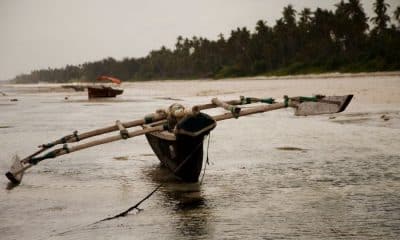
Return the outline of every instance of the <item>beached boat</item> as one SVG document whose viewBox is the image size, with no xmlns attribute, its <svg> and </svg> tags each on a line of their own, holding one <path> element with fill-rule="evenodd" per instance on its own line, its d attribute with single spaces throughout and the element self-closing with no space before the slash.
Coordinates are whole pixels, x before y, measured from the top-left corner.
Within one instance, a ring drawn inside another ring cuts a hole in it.
<svg viewBox="0 0 400 240">
<path fill-rule="evenodd" d="M 168 168 L 175 177 L 183 181 L 190 182 L 198 181 L 203 163 L 203 145 L 204 137 L 210 133 L 216 126 L 217 121 L 223 120 L 290 107 L 295 109 L 295 115 L 302 116 L 337 113 L 345 110 L 354 95 L 336 96 L 327 96 L 318 95 L 311 97 L 284 97 L 283 101 L 277 102 L 271 98 L 248 98 L 242 97 L 238 100 L 222 101 L 216 98 L 212 99 L 211 103 L 195 106 L 191 108 L 185 108 L 179 104 L 174 104 L 165 110 L 159 110 L 140 119 L 123 123 L 118 120 L 114 125 L 80 134 L 76 131 L 55 141 L 41 145 L 39 150 L 21 160 L 16 158 L 10 170 L 5 174 L 12 183 L 19 183 L 25 171 L 43 160 L 60 156 L 91 147 L 141 135 L 145 135 L 154 152 L 164 166 Z M 119 131 L 118 135 L 103 138 L 72 146 L 66 144 L 75 142 L 115 131 Z M 210 116 L 200 111 L 216 107 L 220 107 L 229 110 L 225 114 Z M 63 147 L 44 153 L 42 153 L 59 144 L 63 144 Z M 254 103 L 258 104 L 241 109 L 240 105 Z M 130 131 L 126 128 L 142 127 L 138 130 Z"/>
<path fill-rule="evenodd" d="M 88 97 L 89 99 L 94 98 L 102 98 L 115 97 L 123 93 L 123 90 L 121 89 L 116 89 L 108 86 L 100 85 L 98 86 L 90 86 L 86 89 L 88 89 Z"/>
<path fill-rule="evenodd" d="M 254 110 L 264 112 L 263 108 L 242 111 L 237 105 L 256 102 L 273 103 L 274 99 L 263 99 L 249 98 L 241 101 L 231 101 L 227 103 L 222 102 L 217 99 L 213 99 L 213 105 L 222 107 L 230 111 L 229 113 L 212 117 L 204 113 L 194 114 L 183 114 L 186 116 L 180 120 L 176 121 L 176 119 L 172 120 L 173 124 L 174 131 L 172 132 L 167 130 L 159 132 L 154 132 L 146 134 L 147 139 L 154 152 L 163 165 L 177 178 L 186 182 L 197 182 L 202 169 L 203 161 L 203 145 L 204 137 L 210 133 L 216 126 L 216 121 L 219 121 L 242 115 L 254 114 Z M 297 104 L 295 115 L 302 116 L 310 115 L 325 114 L 344 111 L 352 99 L 352 95 L 344 96 L 318 96 L 309 98 L 303 97 L 292 98 L 293 104 Z M 171 112 L 171 107 L 175 110 L 184 107 L 175 104 L 170 107 L 169 112 Z M 208 108 L 212 105 L 204 105 L 199 108 Z M 200 111 L 195 107 L 194 111 Z M 269 109 L 272 105 L 267 105 Z M 171 125 L 166 128 L 171 129 Z M 317 104 L 316 99 L 319 99 Z M 282 108 L 282 105 L 277 107 Z"/>
<path fill-rule="evenodd" d="M 94 98 L 106 98 L 115 97 L 123 93 L 123 90 L 118 88 L 113 87 L 104 85 L 93 85 L 87 87 L 88 91 L 88 97 L 89 99 Z M 118 86 L 121 84 L 121 80 L 118 79 L 113 77 L 105 76 L 101 76 L 96 79 L 98 80 L 109 81 L 113 83 Z"/>
<path fill-rule="evenodd" d="M 184 118 L 177 124 L 175 134 L 168 131 L 148 133 L 146 137 L 151 147 L 156 155 L 163 165 L 169 169 L 178 179 L 188 182 L 197 182 L 202 168 L 203 160 L 203 144 L 204 138 L 216 125 L 216 121 L 209 115 L 202 113 L 195 116 L 189 116 Z"/>
</svg>

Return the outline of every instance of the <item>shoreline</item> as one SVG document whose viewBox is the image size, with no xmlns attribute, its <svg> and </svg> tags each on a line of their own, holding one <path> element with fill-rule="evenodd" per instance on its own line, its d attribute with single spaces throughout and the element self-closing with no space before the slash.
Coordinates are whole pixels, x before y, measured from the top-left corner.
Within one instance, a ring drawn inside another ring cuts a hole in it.
<svg viewBox="0 0 400 240">
<path fill-rule="evenodd" d="M 301 79 L 307 78 L 310 79 L 315 79 L 336 78 L 358 77 L 381 77 L 400 76 L 400 71 L 390 71 L 388 72 L 367 72 L 351 73 L 329 72 L 325 73 L 305 74 L 285 75 L 281 76 L 257 76 L 253 77 L 256 81 L 256 79 L 265 80 L 280 80 Z"/>
<path fill-rule="evenodd" d="M 170 98 L 181 99 L 194 97 L 199 98 L 214 97 L 229 98 L 241 96 L 256 96 L 273 97 L 278 98 L 284 95 L 299 96 L 306 96 L 314 94 L 334 95 L 347 94 L 354 94 L 357 100 L 355 104 L 400 104 L 400 95 L 398 94 L 400 87 L 400 72 L 376 72 L 374 73 L 342 74 L 340 73 L 318 74 L 280 77 L 266 77 L 262 76 L 247 78 L 229 78 L 217 80 L 204 79 L 194 80 L 160 80 L 133 82 L 124 82 L 121 87 L 124 89 L 124 94 L 116 98 L 114 102 L 139 99 L 143 97 L 166 98 Z M 71 99 L 87 99 L 87 93 L 83 92 L 75 92 L 74 90 L 62 88 L 62 86 L 67 84 L 53 83 L 41 83 L 37 84 L 9 84 L 0 86 L 0 90 L 9 96 L 0 96 L 1 100 L 5 101 L 12 96 L 14 98 L 19 97 L 23 94 L 59 94 L 64 100 L 65 96 Z"/>
<path fill-rule="evenodd" d="M 217 79 L 209 78 L 187 79 L 163 79 L 141 80 L 131 81 L 127 80 L 122 83 L 135 83 L 158 82 L 169 82 L 192 81 L 223 81 L 230 80 L 228 81 L 243 80 L 247 79 L 252 80 L 283 80 L 306 79 L 315 79 L 338 78 L 343 78 L 372 77 L 391 77 L 400 76 L 400 71 L 384 71 L 382 72 L 370 72 L 348 73 L 335 72 L 317 73 L 304 74 L 282 75 L 283 76 L 276 75 L 268 76 L 260 75 L 256 76 L 234 77 L 223 78 Z M 64 85 L 69 84 L 74 85 L 91 83 L 89 82 L 70 82 L 54 83 L 50 82 L 28 83 L 11 83 L 7 81 L 0 81 L 0 85 L 7 86 L 17 85 L 26 86 L 33 85 L 31 86 L 44 85 Z"/>
</svg>

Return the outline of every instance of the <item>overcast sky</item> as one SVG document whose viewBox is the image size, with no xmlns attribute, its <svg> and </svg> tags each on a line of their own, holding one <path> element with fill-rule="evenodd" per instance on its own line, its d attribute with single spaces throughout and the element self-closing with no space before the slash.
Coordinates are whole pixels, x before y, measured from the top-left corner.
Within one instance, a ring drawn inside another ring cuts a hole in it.
<svg viewBox="0 0 400 240">
<path fill-rule="evenodd" d="M 276 20 L 281 17 L 282 8 L 290 3 L 298 10 L 309 6 L 312 10 L 317 7 L 332 9 L 339 0 L 189 0 L 37 0 L 0 0 L 0 80 L 9 79 L 20 73 L 28 73 L 32 70 L 53 67 L 62 67 L 68 64 L 77 64 L 101 59 L 109 56 L 119 60 L 125 57 L 138 57 L 145 56 L 151 49 L 157 49 L 161 46 L 173 47 L 178 35 L 189 37 L 194 35 L 214 39 L 222 32 L 226 37 L 233 28 L 246 26 L 252 31 L 258 19 L 266 20 L 269 25 L 274 25 Z M 361 0 L 368 15 L 372 16 L 372 4 L 374 0 Z M 395 6 L 400 5 L 399 0 L 389 0 L 391 16 Z"/>
</svg>

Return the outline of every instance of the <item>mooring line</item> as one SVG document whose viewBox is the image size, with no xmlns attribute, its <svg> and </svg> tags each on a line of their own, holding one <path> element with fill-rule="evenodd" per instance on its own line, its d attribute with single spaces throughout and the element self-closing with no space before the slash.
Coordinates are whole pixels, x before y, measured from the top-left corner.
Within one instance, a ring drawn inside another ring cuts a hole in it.
<svg viewBox="0 0 400 240">
<path fill-rule="evenodd" d="M 105 218 L 92 223 L 87 225 L 79 226 L 72 227 L 72 229 L 59 233 L 55 234 L 55 236 L 61 236 L 66 234 L 72 232 L 79 230 L 83 230 L 84 229 L 102 222 L 112 220 L 120 217 L 124 217 L 130 212 L 135 209 L 137 209 L 139 212 L 143 210 L 144 209 L 140 209 L 139 207 L 143 202 L 149 198 L 160 188 L 165 184 L 163 183 L 161 183 L 151 192 L 137 203 L 133 206 L 122 212 L 114 216 Z"/>
<path fill-rule="evenodd" d="M 139 208 L 140 204 L 141 204 L 149 198 L 163 186 L 165 185 L 165 183 L 161 183 L 151 192 L 145 197 L 137 203 L 131 207 L 124 211 L 116 215 L 102 219 L 87 225 L 74 227 L 72 229 L 53 235 L 54 236 L 61 236 L 71 232 L 76 231 L 80 229 L 84 229 L 91 226 L 95 225 L 99 223 L 111 220 L 118 218 L 127 216 L 129 212 L 135 209 L 137 209 L 139 212 L 143 210 Z M 180 169 L 191 157 L 194 153 L 194 152 L 198 150 L 201 145 L 202 144 L 198 144 L 192 152 L 186 157 L 184 161 L 183 161 L 175 168 L 174 172 L 168 175 L 173 176 L 176 172 L 180 170 Z M 210 140 L 210 136 L 209 135 L 207 150 L 207 158 L 206 163 L 208 163 L 208 149 Z M 204 178 L 204 173 L 203 176 Z"/>
<path fill-rule="evenodd" d="M 139 208 L 140 204 L 142 203 L 153 195 L 158 189 L 164 185 L 164 183 L 161 183 L 150 193 L 148 195 L 133 206 L 122 212 L 112 217 L 108 217 L 98 221 L 91 224 L 92 225 L 102 222 L 107 221 L 121 217 L 125 217 L 129 212 L 135 209 L 136 209 L 139 211 L 143 210 Z"/>
<path fill-rule="evenodd" d="M 200 181 L 200 185 L 202 185 L 205 174 L 206 168 L 208 164 L 209 166 L 209 147 L 210 143 L 211 133 L 209 133 L 208 138 L 207 145 L 206 162 L 204 166 L 203 173 Z"/>
<path fill-rule="evenodd" d="M 139 205 L 149 198 L 159 189 L 163 186 L 164 186 L 165 183 L 161 183 L 150 193 L 144 198 L 136 204 L 135 205 L 120 213 L 112 217 L 108 217 L 101 220 L 95 222 L 87 226 L 93 225 L 98 223 L 115 219 L 120 217 L 124 217 L 131 211 L 135 209 L 136 209 L 139 211 L 143 210 L 142 209 L 138 209 Z M 173 176 L 176 172 L 180 170 L 180 169 L 192 156 L 199 148 L 201 145 L 202 144 L 198 144 L 194 150 L 175 168 L 174 172 L 169 174 L 169 176 Z M 207 160 L 208 158 L 208 153 L 207 155 Z"/>
</svg>

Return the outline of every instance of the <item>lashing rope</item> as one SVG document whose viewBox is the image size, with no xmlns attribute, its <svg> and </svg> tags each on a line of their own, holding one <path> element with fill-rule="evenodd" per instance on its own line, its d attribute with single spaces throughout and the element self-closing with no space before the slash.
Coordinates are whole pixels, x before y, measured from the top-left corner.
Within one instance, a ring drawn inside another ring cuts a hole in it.
<svg viewBox="0 0 400 240">
<path fill-rule="evenodd" d="M 200 182 L 200 186 L 203 182 L 203 180 L 204 178 L 207 165 L 211 164 L 209 162 L 209 148 L 211 136 L 211 133 L 209 133 L 208 138 L 207 145 L 206 158 L 206 162 L 204 167 L 202 176 Z"/>
</svg>

